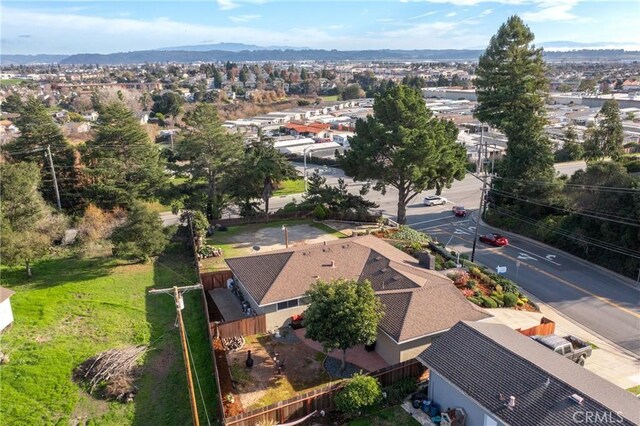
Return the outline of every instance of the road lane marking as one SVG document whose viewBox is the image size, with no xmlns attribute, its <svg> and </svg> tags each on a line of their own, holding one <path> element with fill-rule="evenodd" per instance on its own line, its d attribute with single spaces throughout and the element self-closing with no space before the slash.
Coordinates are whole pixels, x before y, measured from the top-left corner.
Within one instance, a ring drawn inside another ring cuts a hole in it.
<svg viewBox="0 0 640 426">
<path fill-rule="evenodd" d="M 511 244 L 509 246 L 514 248 L 520 251 L 539 258 L 543 260 L 545 260 L 558 266 L 562 265 L 552 260 L 547 257 L 541 256 L 534 253 L 521 248 Z M 549 255 L 554 257 L 555 259 L 555 255 L 551 255 Z"/>
<path fill-rule="evenodd" d="M 446 220 L 451 219 L 451 216 L 447 216 L 439 218 L 433 219 L 432 219 L 419 222 L 408 224 L 410 226 L 420 225 L 423 224 L 438 221 L 442 220 Z"/>
<path fill-rule="evenodd" d="M 591 296 L 605 303 L 610 305 L 615 308 L 631 315 L 635 317 L 640 319 L 640 314 L 635 312 L 616 303 L 604 297 L 598 295 L 590 291 L 576 285 L 564 279 L 547 272 L 528 263 L 526 265 L 530 268 L 540 273 L 558 281 L 583 293 Z M 517 260 L 510 256 L 502 252 L 498 252 L 497 254 L 505 257 L 512 260 L 517 261 Z"/>
<path fill-rule="evenodd" d="M 519 253 L 518 257 L 517 258 L 521 260 L 532 260 L 537 261 L 537 259 L 525 253 Z"/>
<path fill-rule="evenodd" d="M 637 313 L 608 299 L 576 285 L 562 278 L 547 272 L 539 268 L 534 266 L 529 263 L 525 263 L 526 266 L 546 276 L 556 280 L 561 283 L 573 288 L 578 291 L 591 296 L 617 309 L 640 319 L 640 314 Z M 509 255 L 505 254 L 504 251 L 499 250 L 490 250 L 490 252 L 507 258 L 513 261 L 517 262 L 518 260 Z M 457 238 L 470 243 L 474 242 L 458 236 Z M 447 232 L 445 229 L 441 231 Z M 542 302 L 545 303 L 549 302 Z"/>
</svg>

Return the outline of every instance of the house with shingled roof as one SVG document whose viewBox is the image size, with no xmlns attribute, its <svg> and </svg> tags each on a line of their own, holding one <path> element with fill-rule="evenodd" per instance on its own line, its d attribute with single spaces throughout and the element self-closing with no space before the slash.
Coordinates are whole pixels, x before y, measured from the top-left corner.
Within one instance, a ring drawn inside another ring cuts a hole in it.
<svg viewBox="0 0 640 426">
<path fill-rule="evenodd" d="M 430 370 L 429 399 L 436 402 L 443 412 L 462 407 L 466 415 L 466 426 L 536 426 L 543 425 L 556 426 L 584 424 L 640 425 L 640 400 L 631 393 L 618 387 L 532 339 L 504 325 L 465 321 L 457 324 L 444 334 L 416 358 Z"/>
<path fill-rule="evenodd" d="M 370 281 L 375 292 L 385 307 L 385 314 L 379 325 L 375 350 L 389 365 L 415 358 L 435 339 L 461 320 L 480 321 L 491 317 L 486 312 L 466 300 L 449 279 L 441 273 L 421 267 L 416 259 L 372 235 L 296 247 L 257 255 L 226 259 L 233 274 L 235 283 L 258 315 L 265 315 L 267 330 L 273 330 L 289 323 L 291 317 L 302 313 L 306 308 L 305 292 L 318 280 L 329 281 L 340 278 Z"/>
</svg>

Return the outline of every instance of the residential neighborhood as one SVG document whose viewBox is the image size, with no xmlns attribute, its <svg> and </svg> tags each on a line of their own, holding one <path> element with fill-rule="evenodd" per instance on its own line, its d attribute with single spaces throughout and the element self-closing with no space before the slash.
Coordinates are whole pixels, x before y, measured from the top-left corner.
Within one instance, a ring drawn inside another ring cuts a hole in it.
<svg viewBox="0 0 640 426">
<path fill-rule="evenodd" d="M 168 2 L 152 8 L 146 2 L 3 5 L 0 72 L 0 425 L 375 425 L 520 426 L 594 424 L 640 425 L 640 62 L 640 51 L 622 1 L 605 8 L 591 2 L 415 2 L 327 3 L 225 0 L 214 2 Z"/>
</svg>

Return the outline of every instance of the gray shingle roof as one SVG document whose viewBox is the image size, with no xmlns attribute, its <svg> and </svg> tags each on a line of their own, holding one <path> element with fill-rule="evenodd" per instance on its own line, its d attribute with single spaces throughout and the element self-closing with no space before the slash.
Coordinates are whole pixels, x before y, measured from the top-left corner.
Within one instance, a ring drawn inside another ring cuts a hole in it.
<svg viewBox="0 0 640 426">
<path fill-rule="evenodd" d="M 260 255 L 227 259 L 229 267 L 258 304 L 265 305 L 301 297 L 318 278 L 327 281 L 340 278 L 364 280 L 368 279 L 386 307 L 380 328 L 398 342 L 416 338 L 448 329 L 460 320 L 480 320 L 491 316 L 466 300 L 446 277 L 437 272 L 417 267 L 417 260 L 374 236 L 364 236 L 357 238 L 296 247 Z"/>
<path fill-rule="evenodd" d="M 612 413 L 613 422 L 622 425 L 640 424 L 640 401 L 631 394 L 572 362 L 531 339 L 503 325 L 483 323 L 460 322 L 439 338 L 417 357 L 421 362 L 454 385 L 507 424 L 527 426 L 549 425 L 560 426 L 577 424 L 573 414 L 579 412 L 577 419 L 583 419 L 586 411 L 599 414 Z M 505 405 L 511 395 L 516 397 L 515 407 L 509 408 Z M 570 399 L 572 393 L 584 398 L 581 405 Z M 619 422 L 616 413 L 620 413 L 624 420 Z"/>
</svg>

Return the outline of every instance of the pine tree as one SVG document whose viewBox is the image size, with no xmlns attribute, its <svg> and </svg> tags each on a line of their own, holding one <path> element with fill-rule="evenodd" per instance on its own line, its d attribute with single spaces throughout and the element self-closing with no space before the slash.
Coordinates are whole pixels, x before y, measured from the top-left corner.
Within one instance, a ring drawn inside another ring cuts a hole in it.
<svg viewBox="0 0 640 426">
<path fill-rule="evenodd" d="M 117 206 L 128 207 L 137 199 L 151 200 L 160 188 L 166 183 L 165 162 L 156 146 L 152 143 L 144 130 L 137 121 L 132 111 L 120 102 L 114 102 L 103 106 L 98 120 L 94 139 L 87 142 L 82 156 L 88 178 L 87 197 L 101 207 L 110 209 Z"/>
<path fill-rule="evenodd" d="M 585 133 L 585 158 L 589 161 L 596 161 L 610 156 L 614 161 L 618 161 L 622 158 L 624 137 L 618 102 L 615 100 L 607 100 L 603 105 L 600 111 L 597 115 L 597 124 L 589 127 Z"/>
<path fill-rule="evenodd" d="M 475 114 L 476 118 L 491 125 L 504 133 L 508 138 L 507 154 L 500 170 L 501 177 L 525 180 L 552 180 L 554 175 L 552 144 L 543 129 L 546 123 L 545 110 L 545 99 L 548 93 L 548 81 L 545 75 L 545 65 L 542 55 L 542 50 L 533 46 L 534 35 L 518 16 L 512 16 L 504 23 L 493 37 L 484 53 L 480 56 L 476 81 L 478 104 Z"/>
</svg>

